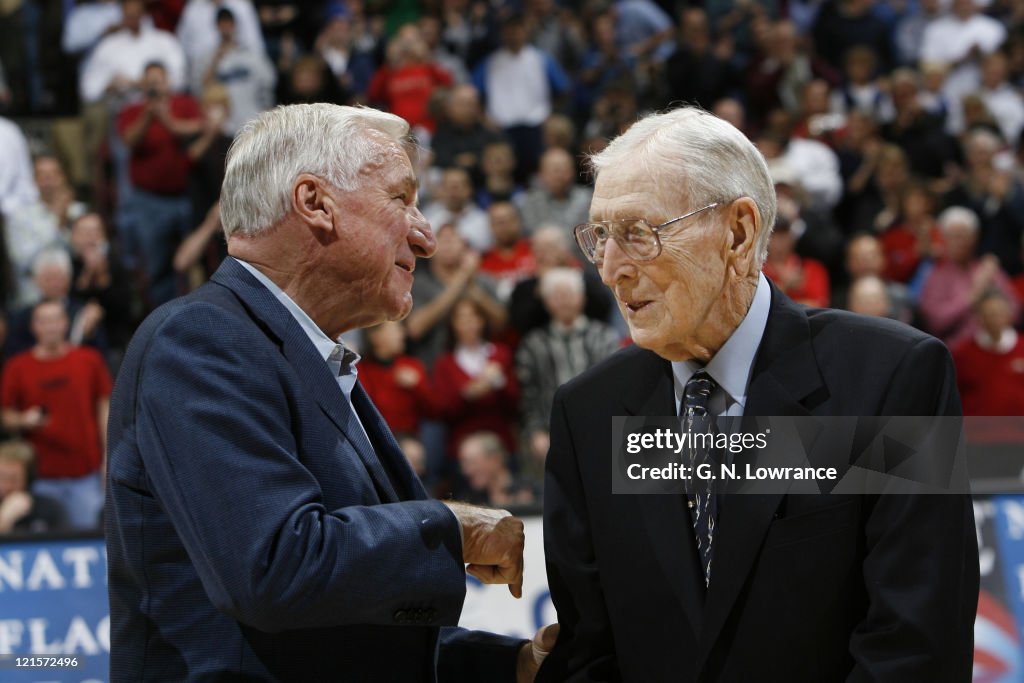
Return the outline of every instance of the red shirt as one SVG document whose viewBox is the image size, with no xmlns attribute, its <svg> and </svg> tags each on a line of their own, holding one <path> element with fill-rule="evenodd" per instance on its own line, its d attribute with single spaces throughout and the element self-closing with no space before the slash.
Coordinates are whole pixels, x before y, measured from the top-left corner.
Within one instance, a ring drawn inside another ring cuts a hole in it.
<svg viewBox="0 0 1024 683">
<path fill-rule="evenodd" d="M 918 241 L 916 236 L 908 229 L 902 225 L 897 225 L 884 232 L 878 237 L 886 257 L 886 265 L 883 275 L 884 280 L 905 283 L 909 282 L 916 272 L 921 262 L 921 256 L 918 250 Z M 933 242 L 940 240 L 937 228 L 933 227 L 931 231 Z"/>
<path fill-rule="evenodd" d="M 393 432 L 398 433 L 416 433 L 421 418 L 434 416 L 434 396 L 429 383 L 426 369 L 418 359 L 410 356 L 398 356 L 392 363 L 384 364 L 365 358 L 358 364 L 358 377 L 365 390 Z M 402 369 L 407 369 L 417 373 L 420 377 L 419 384 L 411 388 L 400 387 L 395 378 L 396 372 Z"/>
<path fill-rule="evenodd" d="M 488 360 L 501 364 L 506 381 L 503 388 L 493 390 L 475 400 L 468 400 L 462 395 L 463 388 L 473 380 L 458 364 L 452 352 L 445 353 L 435 360 L 433 382 L 438 400 L 438 407 L 449 426 L 449 457 L 456 457 L 455 449 L 461 439 L 476 431 L 492 431 L 499 436 L 510 453 L 516 451 L 516 441 L 513 428 L 518 412 L 519 389 L 511 351 L 506 345 L 494 343 Z"/>
<path fill-rule="evenodd" d="M 97 404 L 110 396 L 112 381 L 102 357 L 93 349 L 85 347 L 72 347 L 65 355 L 57 359 L 39 360 L 31 350 L 14 356 L 4 367 L 0 392 L 3 408 L 23 411 L 36 406 L 46 407 L 49 422 L 27 433 L 27 438 L 36 450 L 38 473 L 41 478 L 80 477 L 99 470 L 102 460 L 101 442 L 97 417 Z"/>
<path fill-rule="evenodd" d="M 764 275 L 770 279 L 792 299 L 797 302 L 816 307 L 828 307 L 830 299 L 830 285 L 827 271 L 821 263 L 813 259 L 802 259 L 794 254 L 790 256 L 787 265 L 794 265 L 802 270 L 802 278 L 798 284 L 785 290 L 778 274 L 770 262 L 765 262 L 763 269 Z"/>
<path fill-rule="evenodd" d="M 421 126 L 431 132 L 435 130 L 436 124 L 429 114 L 428 105 L 434 89 L 440 86 L 446 87 L 453 84 L 452 76 L 445 70 L 431 63 L 402 66 L 396 70 L 384 65 L 376 71 L 368 88 L 368 96 L 371 101 L 378 102 L 385 106 L 387 110 L 405 119 L 412 127 Z"/>
<path fill-rule="evenodd" d="M 186 151 L 186 145 L 181 141 L 158 119 L 154 117 L 136 147 L 131 150 L 130 163 L 130 175 L 132 184 L 143 191 L 163 195 L 181 195 L 186 192 L 188 175 L 191 164 Z M 174 95 L 169 98 L 169 108 L 173 118 L 189 120 L 202 118 L 202 113 L 198 102 L 189 96 Z M 123 137 L 129 127 L 142 116 L 146 104 L 142 102 L 126 106 L 118 116 L 117 129 Z"/>
<path fill-rule="evenodd" d="M 1024 416 L 1024 335 L 1021 335 L 1012 349 L 1004 353 L 981 347 L 975 338 L 969 338 L 954 347 L 952 353 L 957 372 L 957 382 L 965 416 Z M 1010 423 L 1003 421 L 980 422 L 976 420 L 967 423 L 969 440 L 986 443 L 1019 443 L 1024 436 Z"/>
<path fill-rule="evenodd" d="M 509 253 L 496 247 L 489 250 L 481 257 L 480 270 L 499 280 L 510 280 L 516 282 L 534 275 L 536 271 L 536 263 L 528 240 L 524 238 L 516 242 Z"/>
</svg>

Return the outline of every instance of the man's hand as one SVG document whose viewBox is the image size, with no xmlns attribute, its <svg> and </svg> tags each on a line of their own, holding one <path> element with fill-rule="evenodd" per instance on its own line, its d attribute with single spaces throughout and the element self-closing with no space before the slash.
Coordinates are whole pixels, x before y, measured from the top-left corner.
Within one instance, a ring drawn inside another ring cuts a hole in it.
<svg viewBox="0 0 1024 683">
<path fill-rule="evenodd" d="M 519 652 L 516 675 L 517 683 L 532 683 L 543 661 L 554 646 L 559 632 L 559 624 L 550 624 L 538 630 L 531 642 L 523 645 Z"/>
<path fill-rule="evenodd" d="M 525 538 L 523 522 L 506 511 L 479 507 L 451 501 L 444 501 L 460 522 L 463 533 L 463 561 L 468 565 L 465 571 L 486 584 L 508 584 L 511 594 L 518 599 L 522 596 L 523 570 L 523 553 Z"/>
<path fill-rule="evenodd" d="M 8 533 L 20 519 L 30 512 L 33 504 L 33 500 L 30 494 L 24 491 L 13 491 L 0 501 L 0 533 Z"/>
</svg>

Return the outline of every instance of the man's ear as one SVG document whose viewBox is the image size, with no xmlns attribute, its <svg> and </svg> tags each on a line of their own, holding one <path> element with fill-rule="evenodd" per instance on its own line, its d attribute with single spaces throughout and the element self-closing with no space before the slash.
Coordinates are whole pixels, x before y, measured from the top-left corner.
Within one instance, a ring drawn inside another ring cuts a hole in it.
<svg viewBox="0 0 1024 683">
<path fill-rule="evenodd" d="M 730 240 L 727 257 L 735 272 L 740 275 L 746 275 L 752 272 L 757 257 L 756 237 L 763 228 L 759 210 L 755 202 L 750 197 L 741 197 L 730 204 L 727 209 L 727 220 L 730 233 Z"/>
<path fill-rule="evenodd" d="M 327 191 L 326 184 L 319 178 L 311 174 L 302 173 L 295 180 L 292 187 L 292 199 L 293 209 L 300 219 L 312 229 L 319 239 L 325 239 L 334 232 L 334 214 L 337 209 L 337 205 Z"/>
</svg>

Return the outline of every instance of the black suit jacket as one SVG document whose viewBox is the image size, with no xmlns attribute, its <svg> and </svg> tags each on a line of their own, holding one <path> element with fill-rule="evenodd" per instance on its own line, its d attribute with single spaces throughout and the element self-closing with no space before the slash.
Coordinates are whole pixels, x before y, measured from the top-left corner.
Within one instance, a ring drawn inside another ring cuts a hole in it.
<svg viewBox="0 0 1024 683">
<path fill-rule="evenodd" d="M 706 592 L 698 564 L 690 518 L 681 495 L 611 495 L 611 416 L 675 414 L 671 364 L 651 352 L 631 346 L 564 386 L 555 398 L 546 478 L 545 543 L 550 589 L 562 628 L 558 643 L 541 671 L 538 681 L 739 682 L 970 681 L 974 618 L 979 588 L 979 567 L 971 501 L 968 496 L 729 495 L 718 518 L 713 575 Z M 947 349 L 937 340 L 901 324 L 835 311 L 800 308 L 773 287 L 771 310 L 751 376 L 745 415 L 838 416 L 958 415 L 961 408 Z"/>
</svg>

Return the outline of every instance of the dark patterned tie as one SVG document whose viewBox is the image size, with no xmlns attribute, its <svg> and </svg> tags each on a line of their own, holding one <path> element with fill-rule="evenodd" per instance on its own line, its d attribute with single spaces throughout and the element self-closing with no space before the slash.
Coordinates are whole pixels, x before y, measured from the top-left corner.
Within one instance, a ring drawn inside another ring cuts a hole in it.
<svg viewBox="0 0 1024 683">
<path fill-rule="evenodd" d="M 710 464 L 714 473 L 717 464 L 714 448 L 702 448 L 691 444 L 689 451 L 691 477 L 687 482 L 688 503 L 694 528 L 699 558 L 704 572 L 706 586 L 709 585 L 711 571 L 717 503 L 713 488 L 714 481 L 710 478 L 704 481 L 695 478 L 698 467 L 703 464 Z M 685 387 L 680 412 L 684 422 L 684 428 L 692 434 L 714 432 L 708 416 L 708 403 L 710 395 L 717 385 L 705 370 L 699 370 L 690 378 Z"/>
</svg>

